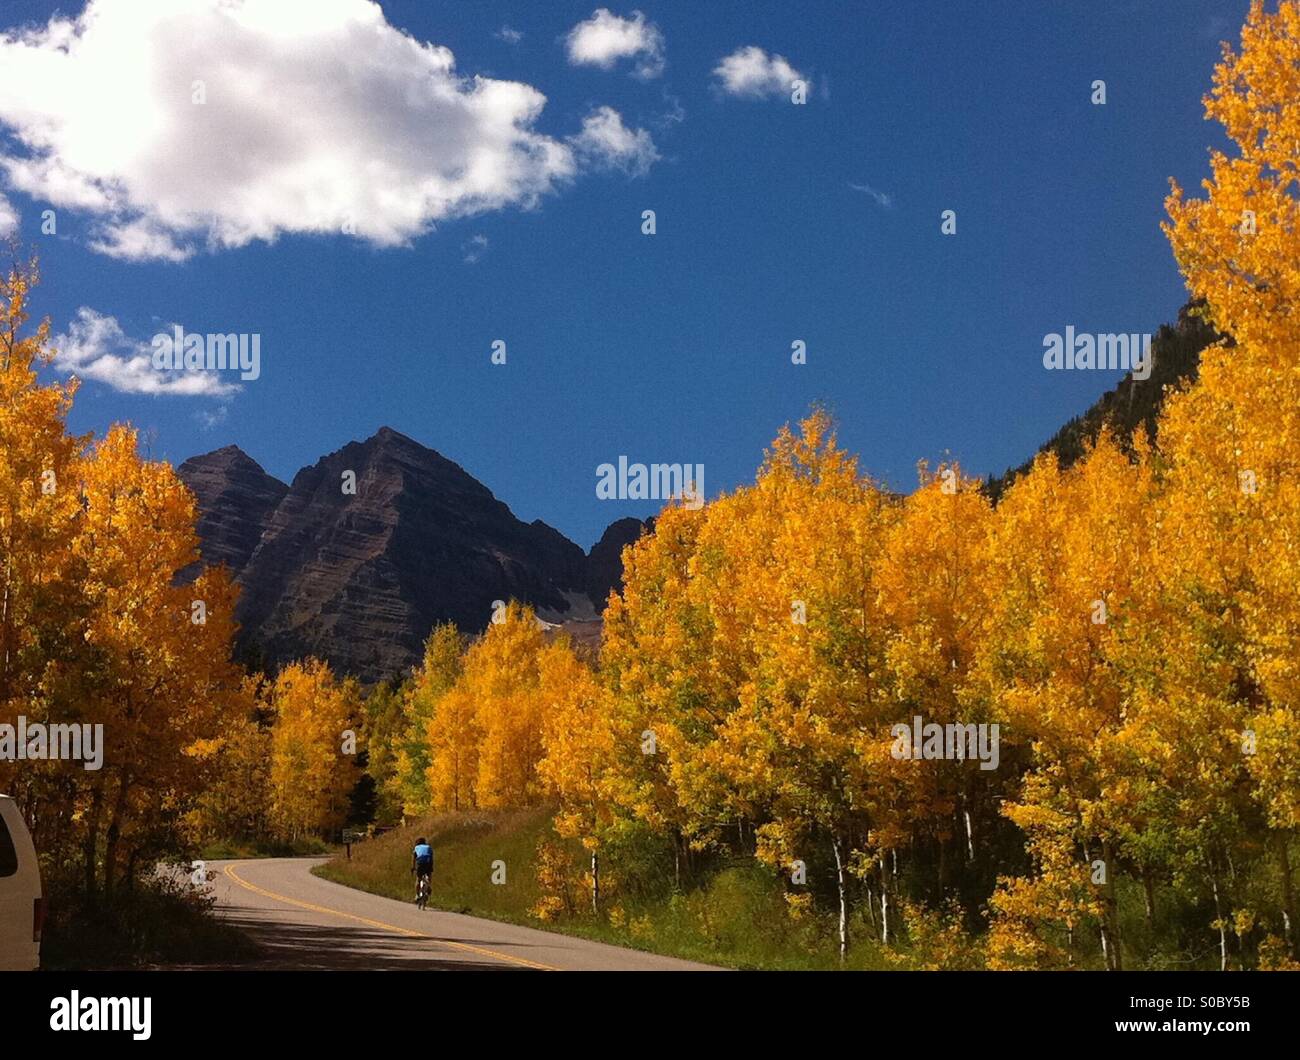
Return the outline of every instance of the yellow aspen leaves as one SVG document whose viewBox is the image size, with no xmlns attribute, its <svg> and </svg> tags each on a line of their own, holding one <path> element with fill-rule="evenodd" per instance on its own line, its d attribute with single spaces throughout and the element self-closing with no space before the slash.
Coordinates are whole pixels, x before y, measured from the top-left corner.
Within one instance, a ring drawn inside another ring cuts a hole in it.
<svg viewBox="0 0 1300 1060">
<path fill-rule="evenodd" d="M 340 828 L 347 818 L 349 798 L 359 773 L 354 754 L 346 753 L 344 731 L 355 729 L 361 708 L 359 690 L 351 679 L 338 680 L 326 664 L 314 659 L 284 667 L 266 692 L 267 705 L 274 715 L 271 737 L 270 794 L 272 822 L 281 836 L 293 840 L 307 834 L 327 833 Z"/>
</svg>

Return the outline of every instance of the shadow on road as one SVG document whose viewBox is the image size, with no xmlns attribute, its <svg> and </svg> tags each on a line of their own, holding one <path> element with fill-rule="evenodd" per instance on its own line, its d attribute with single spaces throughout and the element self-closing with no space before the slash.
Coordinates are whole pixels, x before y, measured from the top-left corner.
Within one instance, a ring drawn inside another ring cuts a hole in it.
<svg viewBox="0 0 1300 1060">
<path fill-rule="evenodd" d="M 229 967 L 259 970 L 289 969 L 302 970 L 376 970 L 429 971 L 512 970 L 510 965 L 465 952 L 443 948 L 432 938 L 412 938 L 362 927 L 326 926 L 278 922 L 253 916 L 227 914 L 221 919 L 248 935 L 262 951 L 263 957 Z"/>
</svg>

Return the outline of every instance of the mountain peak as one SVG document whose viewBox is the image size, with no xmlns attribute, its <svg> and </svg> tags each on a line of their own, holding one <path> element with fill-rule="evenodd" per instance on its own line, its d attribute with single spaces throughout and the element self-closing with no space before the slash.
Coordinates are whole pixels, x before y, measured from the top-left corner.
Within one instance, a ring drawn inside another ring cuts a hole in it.
<svg viewBox="0 0 1300 1060">
<path fill-rule="evenodd" d="M 290 487 L 277 482 L 234 445 L 186 461 L 179 473 L 199 498 L 202 559 L 230 565 L 243 591 L 237 612 L 245 650 L 269 667 L 312 654 L 367 682 L 401 674 L 419 661 L 425 639 L 435 623 L 452 621 L 468 633 L 486 629 L 495 600 L 518 599 L 561 622 L 595 618 L 611 589 L 621 582 L 621 547 L 640 536 L 646 525 L 634 518 L 616 521 L 589 556 L 560 532 L 539 519 L 526 524 L 461 466 L 386 425 L 365 441 L 353 441 L 297 472 Z M 356 493 L 343 491 L 346 471 L 354 471 Z"/>
<path fill-rule="evenodd" d="M 435 450 L 423 445 L 410 437 L 388 426 L 382 426 L 372 435 L 359 444 L 368 447 L 391 447 L 412 448 L 438 455 Z"/>
<path fill-rule="evenodd" d="M 622 590 L 622 552 L 625 547 L 635 542 L 644 534 L 653 531 L 654 517 L 644 520 L 629 516 L 621 518 L 610 524 L 587 555 L 587 594 L 597 611 L 603 611 L 610 590 Z"/>
<path fill-rule="evenodd" d="M 246 466 L 262 474 L 266 474 L 262 466 L 237 445 L 230 444 L 209 452 L 193 456 L 184 461 L 179 467 L 207 467 L 218 466 L 233 467 Z"/>
<path fill-rule="evenodd" d="M 259 543 L 273 513 L 289 489 L 287 485 L 270 475 L 238 446 L 228 446 L 189 458 L 177 468 L 178 476 L 196 497 L 199 513 L 197 524 L 202 564 L 226 564 L 236 574 L 244 568 Z M 182 572 L 182 578 L 198 573 L 196 568 Z"/>
<path fill-rule="evenodd" d="M 451 621 L 469 633 L 487 628 L 494 600 L 516 599 L 562 617 L 573 612 L 573 599 L 586 587 L 586 557 L 579 547 L 549 526 L 521 522 L 491 491 L 457 464 L 388 426 L 363 441 L 353 441 L 299 471 L 263 526 L 258 543 L 236 578 L 243 590 L 237 614 L 247 647 L 271 666 L 312 654 L 367 682 L 398 675 L 419 661 L 425 638 L 436 623 Z"/>
</svg>

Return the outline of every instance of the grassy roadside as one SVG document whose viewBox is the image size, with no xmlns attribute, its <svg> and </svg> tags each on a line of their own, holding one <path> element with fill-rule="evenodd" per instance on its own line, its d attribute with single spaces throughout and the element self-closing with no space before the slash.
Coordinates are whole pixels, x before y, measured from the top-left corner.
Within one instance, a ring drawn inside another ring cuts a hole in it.
<svg viewBox="0 0 1300 1060">
<path fill-rule="evenodd" d="M 248 841 L 224 839 L 211 841 L 202 847 L 198 858 L 206 861 L 251 859 L 275 857 L 296 857 L 332 854 L 339 849 L 337 844 L 329 844 L 314 836 L 292 841 Z"/>
<path fill-rule="evenodd" d="M 540 920 L 534 912 L 547 892 L 538 882 L 538 847 L 544 842 L 565 848 L 571 866 L 584 864 L 580 845 L 559 841 L 551 830 L 548 808 L 503 813 L 471 812 L 438 815 L 354 846 L 350 861 L 340 854 L 314 871 L 325 879 L 408 902 L 414 897 L 409 854 L 417 836 L 426 836 L 435 848 L 435 863 L 430 904 L 436 908 L 545 929 L 622 946 L 734 968 L 800 970 L 841 968 L 830 918 L 811 914 L 794 920 L 770 874 L 750 861 L 718 866 L 680 892 L 664 879 L 633 891 L 618 886 L 619 865 L 608 866 L 611 893 L 599 917 L 592 913 L 577 878 L 567 909 L 554 919 Z M 884 960 L 863 931 L 845 967 L 861 969 L 898 967 Z M 492 883 L 493 862 L 505 862 L 505 883 Z"/>
<path fill-rule="evenodd" d="M 49 970 L 119 969 L 179 965 L 190 967 L 209 965 L 230 966 L 257 959 L 262 951 L 242 932 L 213 915 L 213 899 L 177 879 L 161 876 L 142 882 L 133 889 L 90 903 L 75 897 L 52 896 L 41 948 L 41 969 Z"/>
</svg>

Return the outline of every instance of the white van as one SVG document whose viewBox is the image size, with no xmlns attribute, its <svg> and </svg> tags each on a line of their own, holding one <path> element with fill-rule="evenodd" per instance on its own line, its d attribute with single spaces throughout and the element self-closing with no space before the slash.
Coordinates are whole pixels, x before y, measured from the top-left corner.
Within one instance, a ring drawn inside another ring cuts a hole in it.
<svg viewBox="0 0 1300 1060">
<path fill-rule="evenodd" d="M 32 970 L 38 967 L 41 930 L 44 917 L 44 902 L 36 853 L 30 834 L 12 797 L 0 795 L 0 970 Z"/>
</svg>

